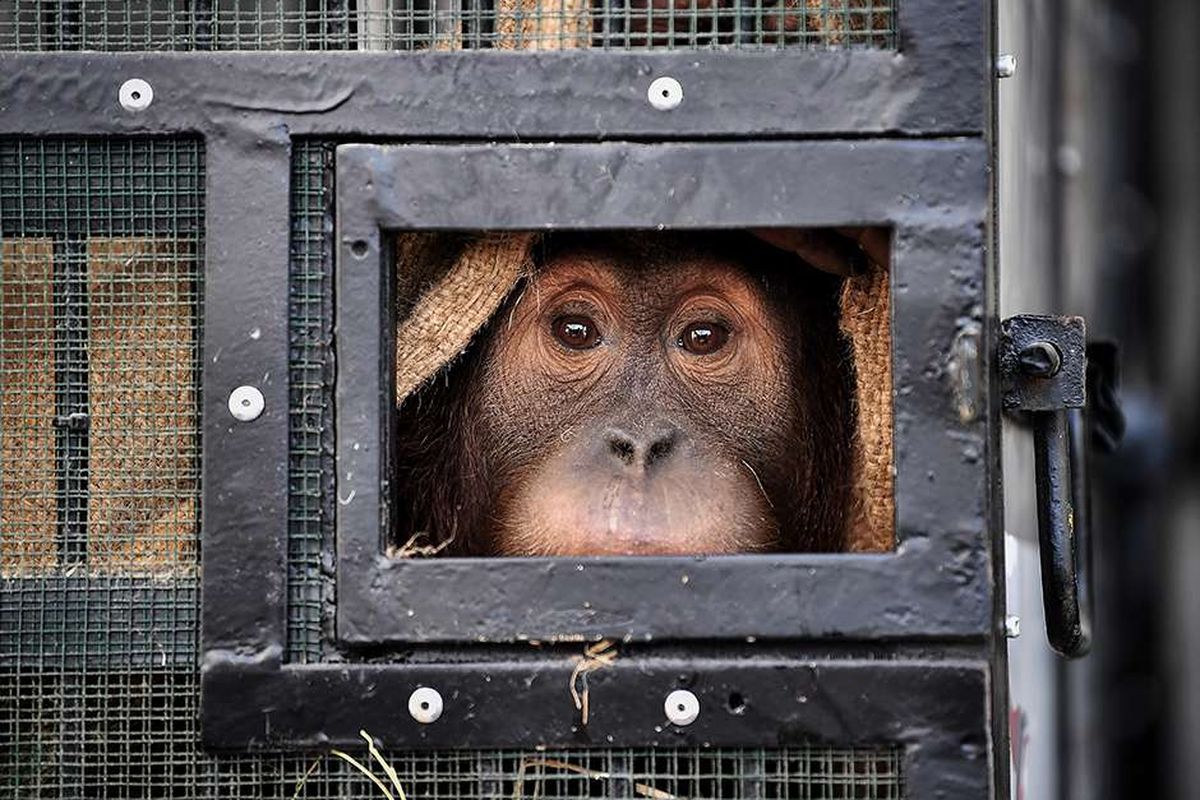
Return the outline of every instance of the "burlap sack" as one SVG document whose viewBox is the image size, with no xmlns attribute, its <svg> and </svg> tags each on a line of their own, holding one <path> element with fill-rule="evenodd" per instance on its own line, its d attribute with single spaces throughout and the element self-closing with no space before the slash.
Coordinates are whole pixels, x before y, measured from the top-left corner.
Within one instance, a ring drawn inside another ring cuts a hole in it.
<svg viewBox="0 0 1200 800">
<path fill-rule="evenodd" d="M 848 550 L 865 552 L 884 551 L 893 549 L 895 538 L 895 508 L 894 489 L 892 363 L 889 274 L 885 266 L 869 263 L 866 273 L 844 279 L 841 301 L 841 327 L 851 344 L 855 375 L 856 438 L 854 452 L 855 505 L 848 535 Z"/>
<path fill-rule="evenodd" d="M 465 350 L 478 330 L 483 326 L 532 264 L 531 252 L 535 234 L 495 234 L 478 237 L 417 233 L 400 236 L 397 245 L 397 303 L 398 313 L 395 385 L 397 405 Z"/>
</svg>

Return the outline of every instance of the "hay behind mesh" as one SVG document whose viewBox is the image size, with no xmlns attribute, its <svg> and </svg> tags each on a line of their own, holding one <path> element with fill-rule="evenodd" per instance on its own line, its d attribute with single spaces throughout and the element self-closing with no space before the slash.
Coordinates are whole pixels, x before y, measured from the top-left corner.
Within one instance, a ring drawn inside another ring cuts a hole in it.
<svg viewBox="0 0 1200 800">
<path fill-rule="evenodd" d="M 591 22 L 588 0 L 557 0 L 549 3 L 536 0 L 497 0 L 495 28 L 497 36 L 496 49 L 524 49 L 551 50 L 585 48 L 589 46 L 591 38 Z"/>
<path fill-rule="evenodd" d="M 11 575 L 49 570 L 57 564 L 57 492 L 55 410 L 55 332 L 53 243 L 48 239 L 27 238 L 0 241 L 0 574 Z"/>
<path fill-rule="evenodd" d="M 722 0 L 636 0 L 626 6 L 620 24 L 645 23 L 644 41 L 655 45 L 672 38 L 676 46 L 694 34 L 698 44 L 705 44 L 710 37 L 694 29 L 719 19 L 729 21 L 735 16 L 749 12 L 761 16 L 763 40 L 766 44 L 776 44 L 780 33 L 787 42 L 836 48 L 850 46 L 888 47 L 894 12 L 880 0 L 785 0 L 781 3 L 765 2 L 757 6 L 744 0 L 738 5 Z M 556 50 L 586 48 L 593 45 L 593 14 L 589 0 L 497 0 L 494 25 L 496 49 Z M 462 21 L 455 19 L 453 32 L 435 34 L 433 49 L 456 50 L 463 48 Z M 652 24 L 667 26 L 661 30 L 650 31 Z M 596 35 L 601 40 L 611 34 L 597 31 Z M 596 11 L 600 16 L 612 11 Z"/>
<path fill-rule="evenodd" d="M 857 44 L 867 44 L 878 47 L 887 47 L 886 36 L 877 32 L 891 30 L 893 22 L 891 9 L 879 9 L 880 0 L 803 0 L 806 11 L 803 29 L 829 46 L 843 46 Z M 785 7 L 794 8 L 799 7 L 799 0 L 786 0 Z"/>
<path fill-rule="evenodd" d="M 193 243 L 170 240 L 93 238 L 87 244 L 87 340 L 88 382 L 87 540 L 88 570 L 161 573 L 195 569 L 199 455 L 196 365 L 197 287 L 193 274 L 196 255 Z M 8 239 L 0 251 L 0 445 L 0 573 L 29 574 L 58 569 L 58 510 L 60 498 L 56 437 L 56 335 L 53 245 L 48 239 Z"/>
<path fill-rule="evenodd" d="M 198 491 L 198 417 L 195 368 L 197 288 L 191 274 L 195 245 L 183 241 L 143 239 L 92 239 L 88 248 L 88 321 L 89 401 L 88 544 L 89 566 L 96 569 L 173 570 L 195 564 L 196 498 Z"/>
</svg>

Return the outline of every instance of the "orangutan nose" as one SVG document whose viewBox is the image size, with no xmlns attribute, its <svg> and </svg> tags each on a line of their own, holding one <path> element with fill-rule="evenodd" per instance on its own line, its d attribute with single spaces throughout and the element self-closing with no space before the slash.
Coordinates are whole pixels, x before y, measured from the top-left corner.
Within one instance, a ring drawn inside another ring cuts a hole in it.
<svg viewBox="0 0 1200 800">
<path fill-rule="evenodd" d="M 679 437 L 679 431 L 674 426 L 666 425 L 652 426 L 642 433 L 633 433 L 623 428 L 609 428 L 602 434 L 610 456 L 621 465 L 626 468 L 638 471 L 649 470 L 656 464 L 668 458 L 674 450 Z"/>
</svg>

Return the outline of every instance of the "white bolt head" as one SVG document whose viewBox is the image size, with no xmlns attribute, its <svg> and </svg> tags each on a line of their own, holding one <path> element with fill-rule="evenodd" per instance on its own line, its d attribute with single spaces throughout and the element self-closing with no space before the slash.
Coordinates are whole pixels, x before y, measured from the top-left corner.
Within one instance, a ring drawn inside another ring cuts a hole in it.
<svg viewBox="0 0 1200 800">
<path fill-rule="evenodd" d="M 995 71 L 998 78 L 1010 78 L 1015 74 L 1017 66 L 1017 60 L 1015 55 L 1007 53 L 997 57 L 995 67 Z"/>
<path fill-rule="evenodd" d="M 139 78 L 132 78 L 124 82 L 119 89 L 119 101 L 122 107 L 127 110 L 136 112 L 143 111 L 151 105 L 154 96 L 153 89 L 147 81 Z"/>
<path fill-rule="evenodd" d="M 652 81 L 647 92 L 647 98 L 652 107 L 661 111 L 669 111 L 679 106 L 683 99 L 683 90 L 679 81 L 669 76 L 661 76 Z"/>
<path fill-rule="evenodd" d="M 250 422 L 256 420 L 264 410 L 265 400 L 261 391 L 254 386 L 244 385 L 238 387 L 231 392 L 228 401 L 228 408 L 232 416 L 236 419 L 243 422 Z"/>
<path fill-rule="evenodd" d="M 664 709 L 668 720 L 676 726 L 686 726 L 691 724 L 698 718 L 700 711 L 700 704 L 696 695 L 688 690 L 680 689 L 669 692 L 664 704 Z"/>
<path fill-rule="evenodd" d="M 430 687 L 420 687 L 412 692 L 408 701 L 408 710 L 413 719 L 422 724 L 431 724 L 439 719 L 443 710 L 443 702 L 442 697 L 438 691 Z"/>
<path fill-rule="evenodd" d="M 1009 615 L 1005 617 L 1004 625 L 1005 635 L 1009 638 L 1016 638 L 1020 636 L 1020 617 L 1016 615 Z"/>
</svg>

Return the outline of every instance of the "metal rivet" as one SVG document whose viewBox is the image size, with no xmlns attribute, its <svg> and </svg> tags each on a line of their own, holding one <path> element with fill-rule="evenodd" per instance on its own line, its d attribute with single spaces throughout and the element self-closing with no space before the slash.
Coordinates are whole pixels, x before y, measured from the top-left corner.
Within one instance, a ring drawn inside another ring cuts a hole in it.
<svg viewBox="0 0 1200 800">
<path fill-rule="evenodd" d="M 228 407 L 232 416 L 239 421 L 248 422 L 256 420 L 264 410 L 265 402 L 264 396 L 258 388 L 248 385 L 238 387 L 231 392 L 228 401 Z"/>
<path fill-rule="evenodd" d="M 122 107 L 130 111 L 143 111 L 151 105 L 154 95 L 153 89 L 147 81 L 139 78 L 133 78 L 125 81 L 119 89 L 119 101 Z"/>
<path fill-rule="evenodd" d="M 1004 630 L 1007 638 L 1016 638 L 1020 636 L 1020 617 L 1016 615 L 1009 615 L 1005 617 L 1004 626 Z"/>
<path fill-rule="evenodd" d="M 430 687 L 422 687 L 413 691 L 408 701 L 408 710 L 413 719 L 422 724 L 429 724 L 437 721 L 441 716 L 443 709 L 443 702 L 442 697 L 438 691 Z"/>
<path fill-rule="evenodd" d="M 678 726 L 686 726 L 691 724 L 697 719 L 700 712 L 700 704 L 696 695 L 689 690 L 679 689 L 668 694 L 664 704 L 664 709 L 668 720 Z"/>
<path fill-rule="evenodd" d="M 661 111 L 671 110 L 679 106 L 683 99 L 683 90 L 679 81 L 669 76 L 662 76 L 652 81 L 647 92 L 648 99 L 652 107 Z"/>
<path fill-rule="evenodd" d="M 1015 55 L 1007 53 L 997 57 L 995 65 L 995 73 L 998 78 L 1008 78 L 1014 76 L 1017 66 L 1017 60 Z"/>
</svg>

